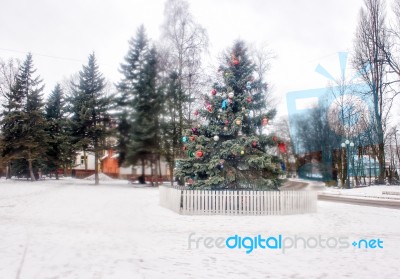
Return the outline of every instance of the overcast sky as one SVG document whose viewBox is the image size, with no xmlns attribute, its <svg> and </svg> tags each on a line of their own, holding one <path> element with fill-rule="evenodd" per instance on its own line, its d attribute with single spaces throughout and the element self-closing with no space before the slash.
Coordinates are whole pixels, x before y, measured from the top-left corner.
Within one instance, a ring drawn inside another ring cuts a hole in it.
<svg viewBox="0 0 400 279">
<path fill-rule="evenodd" d="M 191 11 L 197 21 L 207 29 L 210 41 L 210 56 L 214 57 L 238 38 L 255 43 L 267 43 L 277 56 L 272 66 L 268 79 L 274 88 L 274 94 L 282 100 L 279 110 L 284 114 L 285 106 L 284 97 L 288 91 L 294 91 L 326 86 L 328 80 L 314 71 L 319 62 L 336 77 L 340 73 L 337 51 L 352 51 L 354 35 L 358 20 L 359 11 L 362 5 L 362 0 L 290 0 L 282 1 L 272 0 L 189 0 Z M 150 38 L 158 39 L 163 18 L 164 0 L 63 0 L 13 0 L 7 1 L 3 0 L 0 9 L 0 57 L 4 59 L 11 57 L 24 58 L 27 51 L 33 53 L 35 65 L 46 84 L 46 94 L 52 90 L 56 82 L 60 81 L 81 69 L 82 64 L 86 64 L 89 53 L 95 51 L 101 70 L 107 78 L 114 82 L 120 79 L 118 69 L 128 49 L 128 41 L 135 33 L 138 26 L 143 23 Z"/>
</svg>

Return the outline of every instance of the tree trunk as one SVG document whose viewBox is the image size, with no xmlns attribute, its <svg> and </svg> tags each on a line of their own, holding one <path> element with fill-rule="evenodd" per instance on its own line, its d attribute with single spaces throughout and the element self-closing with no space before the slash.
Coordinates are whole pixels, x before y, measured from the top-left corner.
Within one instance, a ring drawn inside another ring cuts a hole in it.
<svg viewBox="0 0 400 279">
<path fill-rule="evenodd" d="M 145 184 L 145 162 L 144 158 L 141 159 L 142 167 L 142 172 L 141 177 L 142 175 L 142 181 L 138 181 L 140 182 L 138 183 Z"/>
<path fill-rule="evenodd" d="M 36 181 L 33 171 L 32 163 L 32 159 L 28 159 L 28 163 L 29 169 L 30 177 L 32 181 Z"/>
<path fill-rule="evenodd" d="M 83 152 L 84 162 L 84 166 L 86 171 L 88 169 L 88 165 L 86 151 L 85 149 Z"/>
<path fill-rule="evenodd" d="M 174 184 L 174 170 L 173 163 L 169 163 L 168 165 L 170 174 L 170 178 L 171 186 L 175 185 Z"/>
<path fill-rule="evenodd" d="M 379 178 L 378 183 L 380 184 L 384 184 L 385 180 L 385 164 L 384 147 L 384 143 L 380 143 L 378 147 L 378 153 L 379 171 Z"/>
<path fill-rule="evenodd" d="M 99 185 L 99 172 L 98 163 L 99 157 L 98 146 L 97 139 L 96 139 L 94 144 L 95 154 L 95 185 Z"/>
<path fill-rule="evenodd" d="M 6 179 L 11 179 L 11 164 L 12 163 L 8 162 L 6 172 Z"/>
</svg>

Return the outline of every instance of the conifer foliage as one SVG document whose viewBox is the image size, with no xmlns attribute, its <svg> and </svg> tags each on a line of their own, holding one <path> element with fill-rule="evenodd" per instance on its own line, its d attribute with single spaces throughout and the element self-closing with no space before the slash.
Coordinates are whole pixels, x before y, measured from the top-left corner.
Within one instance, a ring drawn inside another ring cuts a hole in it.
<svg viewBox="0 0 400 279">
<path fill-rule="evenodd" d="M 238 40 L 224 57 L 224 62 L 219 69 L 219 81 L 214 84 L 208 93 L 203 96 L 204 106 L 194 112 L 197 124 L 192 127 L 182 138 L 183 149 L 187 153 L 187 157 L 178 162 L 177 174 L 184 178 L 185 182 L 193 187 L 212 189 L 226 189 L 257 188 L 277 189 L 280 183 L 279 176 L 281 172 L 280 161 L 278 157 L 268 153 L 279 150 L 284 153 L 284 143 L 276 136 L 263 134 L 262 129 L 275 114 L 275 109 L 267 108 L 263 96 L 267 89 L 267 85 L 258 80 L 254 73 L 254 64 L 250 61 L 245 44 Z"/>
<path fill-rule="evenodd" d="M 135 38 L 129 40 L 129 51 L 125 58 L 125 62 L 121 65 L 121 71 L 123 77 L 117 87 L 120 93 L 119 103 L 120 107 L 118 131 L 119 129 L 119 140 L 120 162 L 133 165 L 140 162 L 142 166 L 142 176 L 144 179 L 144 170 L 147 163 L 152 164 L 154 167 L 160 158 L 160 125 L 159 120 L 162 107 L 162 93 L 159 85 L 157 53 L 155 48 L 151 46 L 147 38 L 144 27 L 142 25 L 138 30 Z M 152 174 L 157 176 L 157 172 Z M 157 166 L 151 169 L 157 169 Z"/>
<path fill-rule="evenodd" d="M 49 138 L 48 146 L 46 154 L 46 171 L 53 172 L 55 173 L 56 179 L 58 179 L 58 170 L 62 167 L 65 169 L 72 162 L 75 155 L 74 148 L 72 145 L 72 140 L 70 134 L 70 123 L 67 118 L 66 107 L 66 103 L 63 91 L 59 83 L 57 84 L 46 101 L 45 112 L 45 116 L 47 123 L 46 131 Z"/>
<path fill-rule="evenodd" d="M 34 173 L 34 164 L 39 162 L 45 152 L 46 148 L 47 136 L 45 131 L 46 123 L 44 116 L 43 109 L 42 92 L 44 87 L 39 76 L 35 76 L 36 70 L 33 64 L 32 54 L 28 54 L 20 68 L 13 87 L 6 95 L 6 102 L 4 105 L 3 118 L 1 122 L 2 135 L 1 136 L 2 155 L 7 162 L 14 163 L 14 165 L 21 164 L 27 164 L 31 180 L 36 180 Z"/>
<path fill-rule="evenodd" d="M 70 101 L 72 116 L 71 115 L 72 130 L 72 134 L 75 144 L 80 150 L 93 152 L 95 156 L 95 185 L 99 184 L 99 166 L 100 152 L 106 148 L 106 139 L 110 132 L 109 125 L 111 121 L 109 114 L 110 102 L 110 98 L 106 95 L 105 88 L 105 80 L 99 70 L 96 60 L 95 55 L 91 54 L 88 59 L 88 64 L 83 66 L 82 70 L 79 73 L 79 84 L 72 84 L 73 94 Z"/>
</svg>

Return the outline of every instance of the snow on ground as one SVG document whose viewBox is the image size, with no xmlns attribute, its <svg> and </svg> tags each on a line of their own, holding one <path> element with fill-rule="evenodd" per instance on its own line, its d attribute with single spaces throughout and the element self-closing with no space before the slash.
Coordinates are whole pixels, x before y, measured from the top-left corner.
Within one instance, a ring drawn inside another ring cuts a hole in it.
<svg viewBox="0 0 400 279">
<path fill-rule="evenodd" d="M 103 173 L 99 173 L 98 176 L 99 176 L 99 180 L 102 181 L 113 181 L 114 179 Z M 95 179 L 95 174 L 94 174 L 87 177 L 83 179 L 87 180 L 91 180 L 94 181 Z"/>
<path fill-rule="evenodd" d="M 400 210 L 324 202 L 318 201 L 318 213 L 305 215 L 279 216 L 187 216 L 179 215 L 158 205 L 158 189 L 151 187 L 136 188 L 125 181 L 104 181 L 98 187 L 91 181 L 66 178 L 60 181 L 50 180 L 36 182 L 0 180 L 0 278 L 180 278 L 359 278 L 399 278 L 400 274 Z M 285 251 L 255 249 L 250 255 L 239 249 L 199 248 L 188 249 L 188 238 L 190 233 L 204 237 L 226 237 L 237 234 L 242 236 L 271 235 L 310 237 L 347 237 L 351 240 L 379 238 L 383 241 L 383 249 L 359 249 L 352 247 L 346 249 L 322 248 L 293 249 Z"/>
<path fill-rule="evenodd" d="M 400 186 L 394 186 L 376 185 L 374 186 L 363 187 L 357 188 L 347 189 L 343 189 L 325 188 L 323 194 L 338 195 L 344 196 L 361 197 L 370 198 L 389 199 L 400 200 Z"/>
</svg>

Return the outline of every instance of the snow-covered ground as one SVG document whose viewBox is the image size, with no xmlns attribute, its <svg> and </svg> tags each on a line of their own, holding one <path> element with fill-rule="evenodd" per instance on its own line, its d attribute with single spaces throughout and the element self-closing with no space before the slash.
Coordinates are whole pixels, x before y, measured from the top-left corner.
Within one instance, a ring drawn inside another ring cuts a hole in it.
<svg viewBox="0 0 400 279">
<path fill-rule="evenodd" d="M 24 181 L 7 181 L 2 178 L 0 184 L 0 278 L 175 278 L 364 278 L 400 278 L 400 210 L 318 201 L 318 213 L 305 215 L 279 216 L 182 216 L 158 206 L 158 189 L 150 187 L 139 188 L 124 181 L 102 181 L 102 185 L 94 186 L 92 181 L 67 179 L 59 181 L 49 180 L 32 183 Z M 281 250 L 256 249 L 247 255 L 243 249 L 214 248 L 208 249 L 202 245 L 198 248 L 188 249 L 188 238 L 191 233 L 193 237 L 227 237 L 237 234 L 242 236 L 271 235 L 296 236 L 306 238 L 322 236 L 323 238 L 346 237 L 352 242 L 363 238 L 383 240 L 383 248 L 358 249 L 352 246 L 348 248 L 309 248 L 287 249 L 284 254 Z"/>
<path fill-rule="evenodd" d="M 325 194 L 335 195 L 348 196 L 356 197 L 375 198 L 383 199 L 400 200 L 400 186 L 395 186 L 375 185 L 377 186 L 359 187 L 361 188 L 343 189 L 327 188 L 322 192 Z"/>
</svg>

